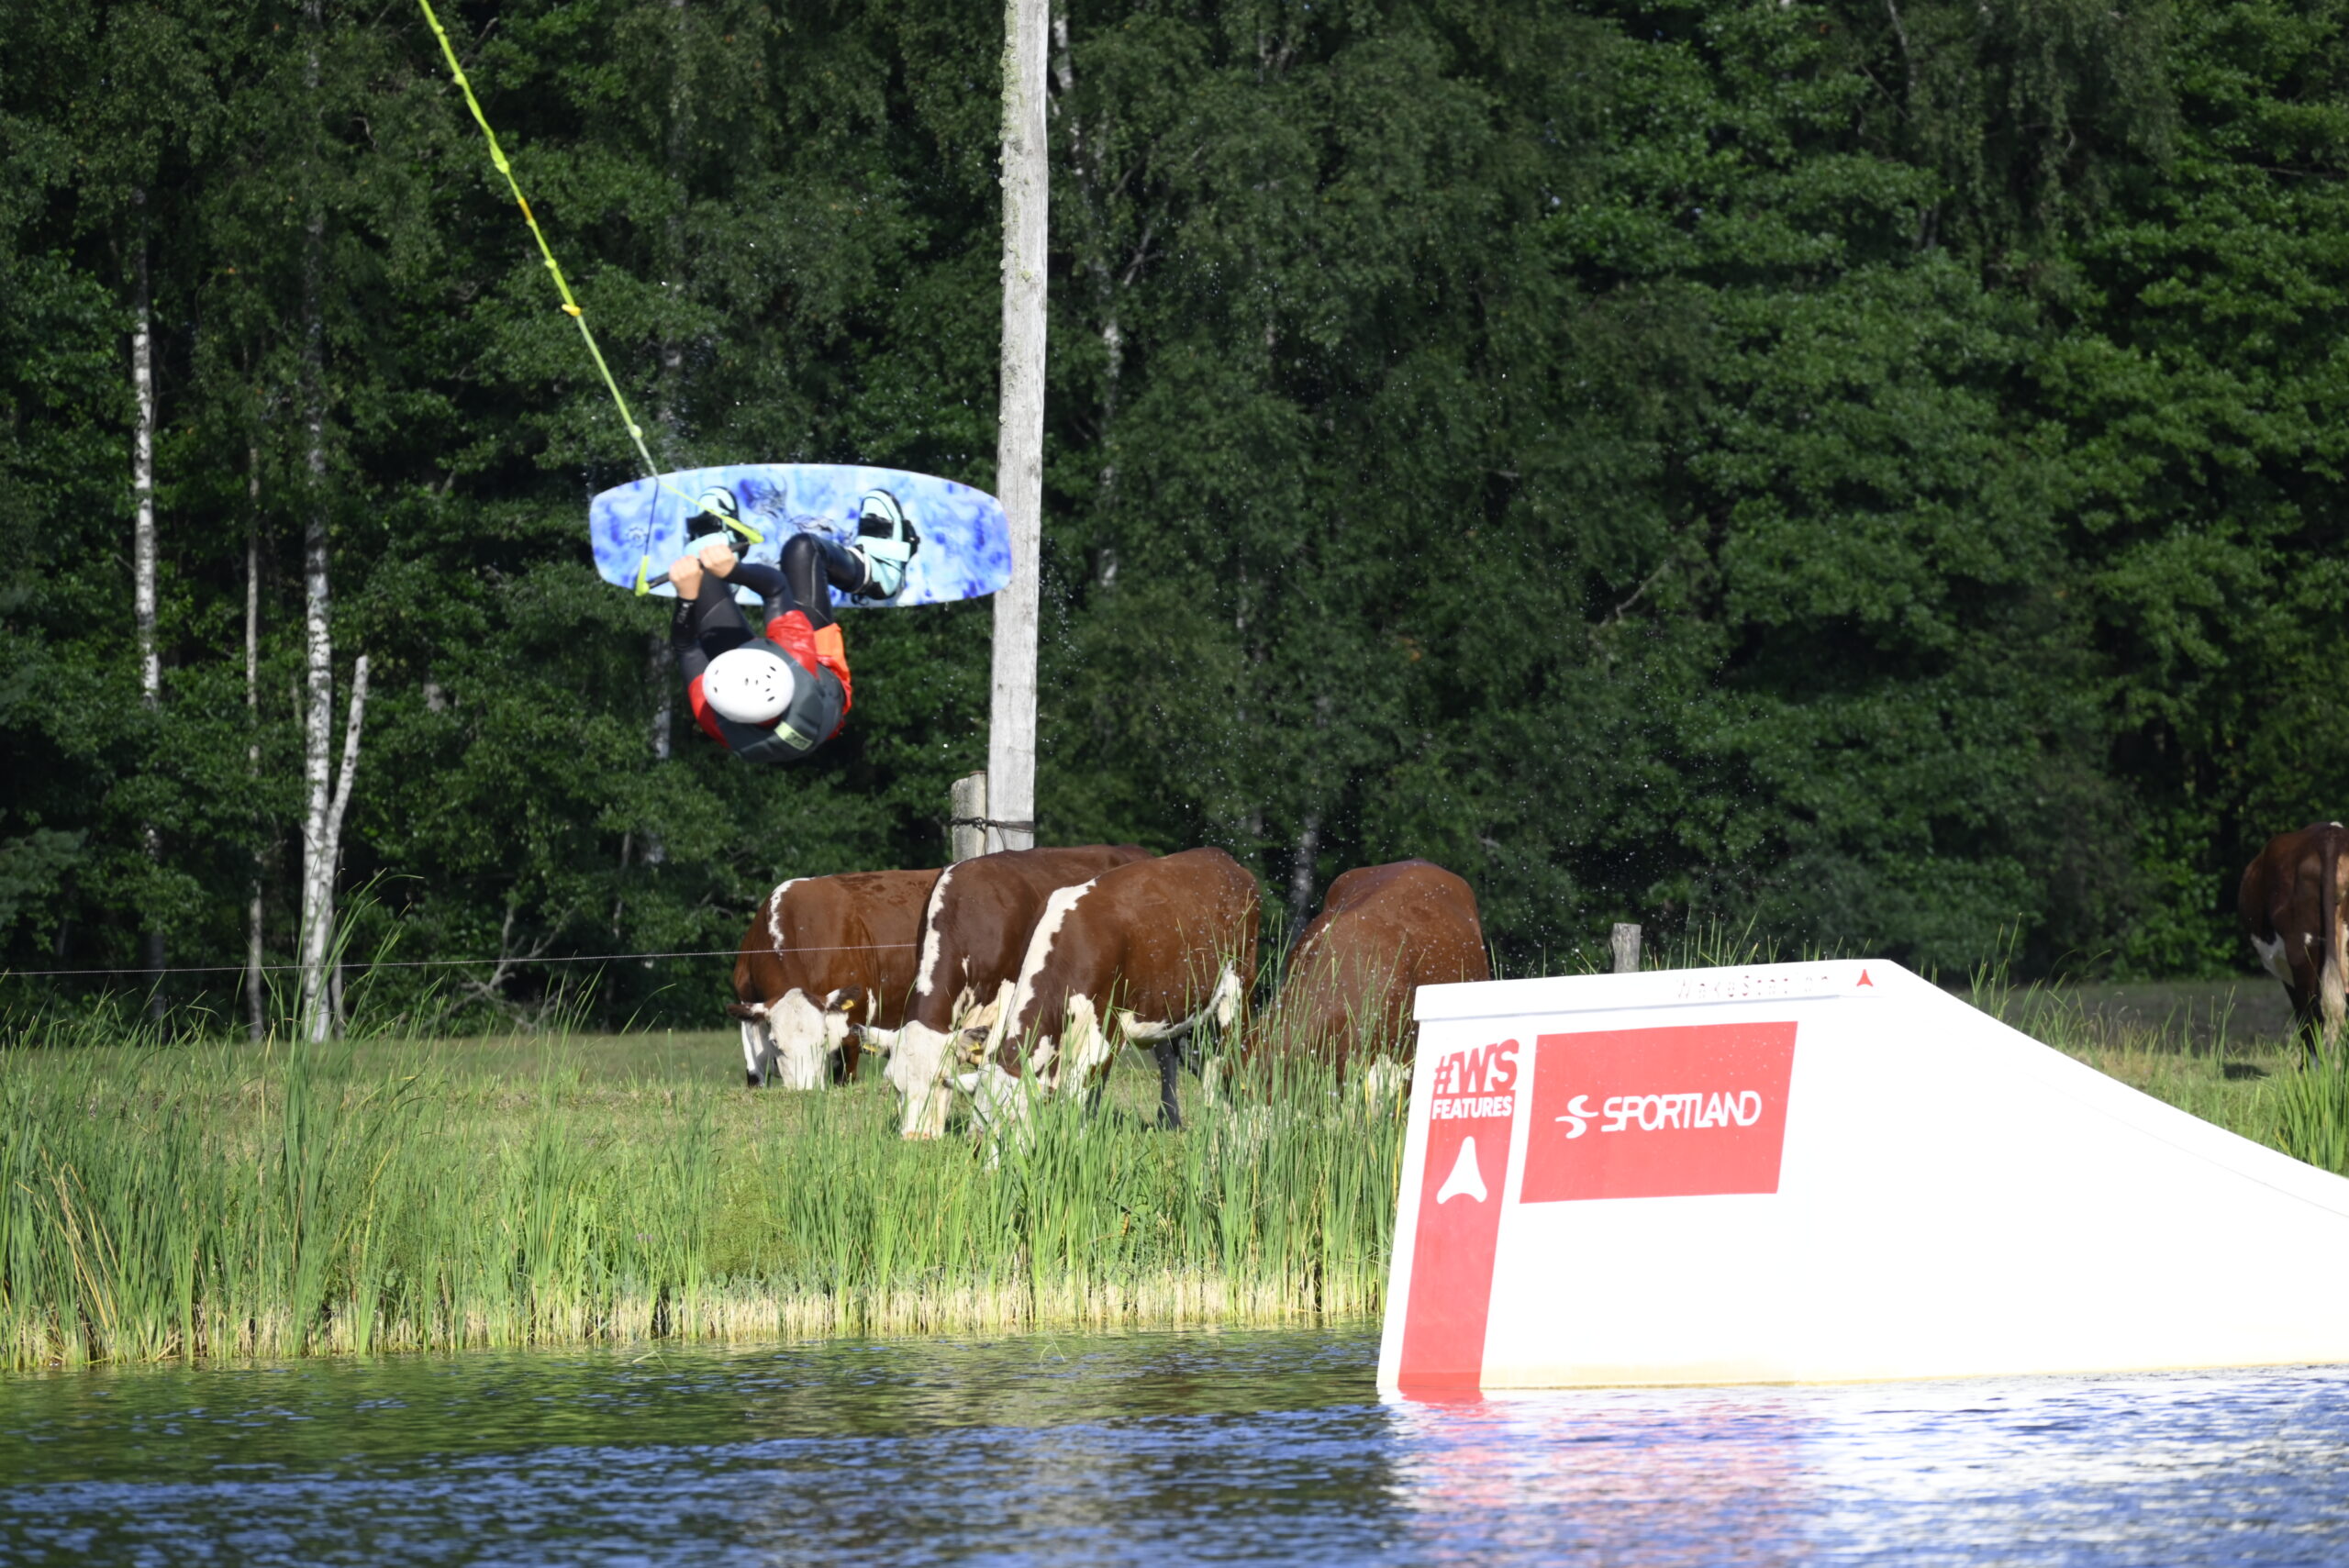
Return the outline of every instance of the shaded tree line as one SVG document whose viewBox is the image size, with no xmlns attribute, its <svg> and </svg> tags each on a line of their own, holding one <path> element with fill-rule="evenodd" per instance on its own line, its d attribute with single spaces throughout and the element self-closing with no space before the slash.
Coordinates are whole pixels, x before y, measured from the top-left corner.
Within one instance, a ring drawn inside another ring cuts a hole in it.
<svg viewBox="0 0 2349 1568">
<path fill-rule="evenodd" d="M 2329 698 L 2344 591 L 2349 6 L 2249 0 L 1610 0 L 1069 5 L 1054 17 L 1052 272 L 1039 813 L 1044 839 L 1228 846 L 1296 913 L 1348 865 L 1422 853 L 1470 878 L 1507 963 L 1559 965 L 1626 917 L 1964 967 L 2013 944 L 2024 967 L 2154 975 L 2234 970 L 2232 875 L 2267 834 L 2340 809 L 2349 760 Z M 333 0 L 11 0 L 0 74 L 0 996 L 15 1010 L 146 988 L 137 975 L 39 974 L 172 963 L 171 1003 L 243 1018 L 246 962 L 284 965 L 303 949 L 306 884 L 341 890 L 354 954 L 482 962 L 375 972 L 376 996 L 450 1027 L 574 998 L 606 1022 L 705 1019 L 722 964 L 555 960 L 724 947 L 782 876 L 942 860 L 948 781 L 985 762 L 987 606 L 851 614 L 857 714 L 818 767 L 755 773 L 694 735 L 665 661 L 664 608 L 596 582 L 584 550 L 586 498 L 632 476 L 631 452 L 417 13 Z M 861 460 L 992 484 L 996 325 L 997 7 L 953 1 L 525 0 L 444 7 L 457 46 L 664 462 Z"/>
</svg>

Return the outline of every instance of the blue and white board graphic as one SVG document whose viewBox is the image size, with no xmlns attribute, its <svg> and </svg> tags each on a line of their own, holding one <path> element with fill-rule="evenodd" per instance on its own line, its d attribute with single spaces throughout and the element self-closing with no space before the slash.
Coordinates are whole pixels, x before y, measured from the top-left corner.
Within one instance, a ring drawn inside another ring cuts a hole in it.
<svg viewBox="0 0 2349 1568">
<path fill-rule="evenodd" d="M 859 500 L 868 489 L 886 489 L 896 495 L 921 539 L 898 594 L 882 600 L 856 600 L 834 589 L 835 606 L 903 606 L 943 603 L 991 595 L 1008 585 L 1011 571 L 1008 520 L 995 497 L 960 483 L 905 471 L 851 465 L 767 463 L 691 469 L 618 486 L 597 495 L 591 503 L 591 541 L 599 575 L 618 586 L 634 588 L 640 573 L 656 577 L 689 548 L 721 531 L 712 518 L 695 510 L 697 499 L 707 488 L 724 487 L 734 493 L 742 519 L 765 536 L 751 546 L 729 534 L 739 554 L 751 561 L 774 564 L 789 535 L 807 530 L 850 541 Z M 675 589 L 664 584 L 651 591 L 673 598 Z M 754 604 L 757 596 L 738 588 L 737 598 Z"/>
</svg>

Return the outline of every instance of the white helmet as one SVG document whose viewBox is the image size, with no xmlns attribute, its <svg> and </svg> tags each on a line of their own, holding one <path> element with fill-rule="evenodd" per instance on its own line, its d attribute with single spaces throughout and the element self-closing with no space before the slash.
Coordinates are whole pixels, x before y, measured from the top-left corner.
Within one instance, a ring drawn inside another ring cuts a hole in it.
<svg viewBox="0 0 2349 1568">
<path fill-rule="evenodd" d="M 793 662 L 764 648 L 741 647 L 723 652 L 711 661 L 703 676 L 703 696 L 720 716 L 734 722 L 757 725 L 774 720 L 785 711 L 793 696 L 798 672 Z"/>
</svg>

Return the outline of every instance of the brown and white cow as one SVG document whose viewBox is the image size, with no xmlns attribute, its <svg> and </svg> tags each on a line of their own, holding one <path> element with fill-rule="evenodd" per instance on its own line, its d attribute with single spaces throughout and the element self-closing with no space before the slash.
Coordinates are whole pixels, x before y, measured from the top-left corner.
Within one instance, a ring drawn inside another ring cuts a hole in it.
<svg viewBox="0 0 2349 1568">
<path fill-rule="evenodd" d="M 907 1138 L 934 1138 L 943 1133 L 952 1102 L 951 1077 L 963 1029 L 983 1023 L 1008 999 L 1030 931 L 1054 890 L 1082 883 L 1116 866 L 1147 859 L 1150 852 L 1135 845 L 1038 849 L 998 852 L 959 862 L 940 873 L 921 918 L 918 968 L 904 1023 L 891 1034 L 874 1030 L 873 1042 L 891 1051 L 886 1075 L 903 1097 L 901 1131 Z"/>
<path fill-rule="evenodd" d="M 1242 1015 L 1254 981 L 1260 897 L 1254 876 L 1220 849 L 1205 848 L 1122 866 L 1052 894 L 1030 936 L 1009 1004 L 991 1024 L 977 1071 L 962 1080 L 979 1120 L 992 1127 L 1020 1118 L 1031 1094 L 1081 1095 L 1098 1083 L 1121 1044 L 1151 1049 L 1160 1070 L 1162 1125 L 1181 1126 L 1176 1084 L 1181 1041 L 1210 1017 L 1227 1032 Z"/>
<path fill-rule="evenodd" d="M 1305 1058 L 1329 1062 L 1341 1078 L 1357 1053 L 1376 1057 L 1394 1053 L 1408 1026 L 1416 990 L 1423 984 L 1489 980 L 1490 971 L 1475 895 L 1464 879 L 1430 862 L 1414 859 L 1348 871 L 1330 885 L 1320 914 L 1305 929 L 1289 957 L 1286 974 L 1274 1006 L 1251 1032 L 1248 1059 Z"/>
<path fill-rule="evenodd" d="M 2312 1061 L 2320 1045 L 2330 1055 L 2349 1009 L 2349 954 L 2344 952 L 2343 902 L 2349 892 L 2349 830 L 2336 821 L 2310 825 L 2271 840 L 2245 871 L 2237 893 L 2241 928 L 2266 968 L 2286 986 L 2304 1044 Z"/>
<path fill-rule="evenodd" d="M 828 1063 L 835 1079 L 853 1077 L 864 1026 L 894 1027 L 902 1018 L 915 978 L 922 915 L 940 873 L 934 870 L 858 873 L 786 881 L 764 900 L 743 939 L 732 977 L 737 1003 L 727 1011 L 740 1021 L 747 1082 L 754 1088 L 775 1077 L 784 1087 L 810 1090 L 823 1087 Z"/>
</svg>

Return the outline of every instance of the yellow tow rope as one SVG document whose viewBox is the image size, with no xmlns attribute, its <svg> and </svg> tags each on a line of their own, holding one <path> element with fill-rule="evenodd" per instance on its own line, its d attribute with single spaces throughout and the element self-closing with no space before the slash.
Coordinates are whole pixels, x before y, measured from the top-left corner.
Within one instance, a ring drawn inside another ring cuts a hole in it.
<svg viewBox="0 0 2349 1568">
<path fill-rule="evenodd" d="M 538 221 L 458 59 L 451 41 L 429 0 L 417 1 L 440 45 L 453 78 L 485 138 L 493 163 L 505 179 L 536 241 L 562 300 L 561 308 L 573 318 L 642 461 L 646 475 L 667 489 L 646 446 L 640 426 L 636 422 Z M 753 543 L 763 541 L 763 534 L 738 517 L 709 511 L 708 515 Z M 650 554 L 640 562 L 636 590 L 640 595 L 649 591 Z M 703 511 L 696 503 L 688 502 L 689 513 Z"/>
</svg>

